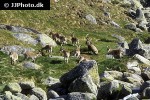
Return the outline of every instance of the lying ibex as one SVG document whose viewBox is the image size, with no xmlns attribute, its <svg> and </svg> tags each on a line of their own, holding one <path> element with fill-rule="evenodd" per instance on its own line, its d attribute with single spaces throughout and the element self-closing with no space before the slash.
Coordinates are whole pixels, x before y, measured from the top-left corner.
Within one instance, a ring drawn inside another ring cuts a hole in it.
<svg viewBox="0 0 150 100">
<path fill-rule="evenodd" d="M 70 56 L 70 51 L 63 50 L 65 49 L 61 47 L 60 50 L 60 52 L 64 53 L 63 54 L 64 60 L 67 64 Z"/>
<path fill-rule="evenodd" d="M 123 51 L 120 49 L 112 49 L 108 47 L 110 46 L 107 46 L 107 54 L 109 55 L 113 55 L 114 58 L 121 58 L 123 55 Z"/>
<path fill-rule="evenodd" d="M 25 59 L 31 58 L 34 63 L 35 61 L 35 59 L 40 56 L 41 56 L 41 55 L 40 51 L 39 53 L 36 53 L 32 51 L 26 51 L 24 55 L 25 57 Z"/>
<path fill-rule="evenodd" d="M 78 46 L 77 44 L 76 47 L 74 56 L 78 58 L 79 58 L 79 57 L 81 53 L 80 49 L 81 45 Z"/>
<path fill-rule="evenodd" d="M 80 55 L 79 58 L 79 63 L 83 61 L 87 61 L 91 58 L 89 56 L 85 55 Z"/>
<path fill-rule="evenodd" d="M 89 39 L 86 35 L 86 44 L 88 47 L 88 52 L 89 52 L 93 51 L 91 52 L 97 55 L 98 53 L 98 49 L 95 47 L 96 46 L 92 44 L 91 39 Z"/>
<path fill-rule="evenodd" d="M 18 56 L 17 52 L 11 52 L 10 55 L 11 63 L 12 65 L 16 64 L 16 63 L 18 60 Z"/>
<path fill-rule="evenodd" d="M 49 52 L 51 57 L 52 55 L 52 53 L 53 49 L 52 51 L 53 47 L 52 45 L 47 45 L 41 49 L 42 56 L 43 54 L 44 49 L 48 54 Z"/>
<path fill-rule="evenodd" d="M 72 34 L 71 39 L 72 45 L 74 46 L 75 45 L 79 45 L 79 39 L 74 36 L 74 34 Z"/>
</svg>

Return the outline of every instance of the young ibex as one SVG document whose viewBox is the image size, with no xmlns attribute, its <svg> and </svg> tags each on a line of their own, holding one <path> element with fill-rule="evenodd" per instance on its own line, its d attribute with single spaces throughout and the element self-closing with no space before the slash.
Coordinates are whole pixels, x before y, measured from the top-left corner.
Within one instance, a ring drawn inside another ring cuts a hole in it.
<svg viewBox="0 0 150 100">
<path fill-rule="evenodd" d="M 123 51 L 120 49 L 112 49 L 108 47 L 110 46 L 107 46 L 107 54 L 109 55 L 113 55 L 114 58 L 121 58 L 123 55 Z"/>
<path fill-rule="evenodd" d="M 98 54 L 98 50 L 95 45 L 92 44 L 91 39 L 88 39 L 90 38 L 86 36 L 86 44 L 88 47 L 88 51 L 90 51 L 88 52 L 93 51 L 91 52 L 97 55 Z"/>
<path fill-rule="evenodd" d="M 72 34 L 71 36 L 71 40 L 73 47 L 75 45 L 79 45 L 79 39 L 78 38 L 73 35 L 75 34 Z"/>
<path fill-rule="evenodd" d="M 12 52 L 10 53 L 11 65 L 17 64 L 16 63 L 18 60 L 18 56 L 17 52 Z"/>
<path fill-rule="evenodd" d="M 77 44 L 76 47 L 74 56 L 78 58 L 79 58 L 79 57 L 81 53 L 80 49 L 81 45 L 78 46 Z"/>
<path fill-rule="evenodd" d="M 63 54 L 64 60 L 67 64 L 70 56 L 70 51 L 63 50 L 65 49 L 61 47 L 60 50 L 60 52 L 64 53 Z"/>
<path fill-rule="evenodd" d="M 52 45 L 47 45 L 41 49 L 42 56 L 43 54 L 44 49 L 48 54 L 49 52 L 51 57 L 52 55 L 52 53 L 53 49 L 52 51 L 53 47 Z"/>
<path fill-rule="evenodd" d="M 24 55 L 25 57 L 25 59 L 31 58 L 34 63 L 35 61 L 35 59 L 40 56 L 41 56 L 41 55 L 40 51 L 39 53 L 36 53 L 32 51 L 26 51 Z"/>
</svg>

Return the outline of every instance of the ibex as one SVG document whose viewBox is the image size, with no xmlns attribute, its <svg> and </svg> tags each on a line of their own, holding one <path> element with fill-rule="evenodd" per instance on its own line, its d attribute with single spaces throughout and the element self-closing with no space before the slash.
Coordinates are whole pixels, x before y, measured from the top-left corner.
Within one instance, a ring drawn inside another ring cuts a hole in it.
<svg viewBox="0 0 150 100">
<path fill-rule="evenodd" d="M 83 61 L 87 61 L 91 58 L 89 56 L 85 55 L 80 55 L 79 58 L 79 63 Z"/>
<path fill-rule="evenodd" d="M 123 51 L 120 49 L 112 49 L 108 47 L 110 46 L 107 46 L 107 54 L 109 55 L 113 55 L 114 58 L 121 58 L 123 55 Z"/>
<path fill-rule="evenodd" d="M 78 58 L 79 58 L 79 57 L 81 53 L 80 49 L 81 45 L 78 46 L 77 44 L 76 47 L 74 56 Z"/>
<path fill-rule="evenodd" d="M 12 52 L 10 53 L 11 65 L 17 64 L 16 63 L 18 60 L 18 56 L 17 52 Z"/>
<path fill-rule="evenodd" d="M 58 33 L 54 33 L 50 32 L 50 35 L 53 37 L 51 38 L 57 42 L 58 41 L 59 41 L 60 34 Z"/>
<path fill-rule="evenodd" d="M 63 35 L 62 34 L 59 38 L 59 43 L 60 41 L 61 46 L 65 44 L 67 44 L 67 38 Z"/>
<path fill-rule="evenodd" d="M 74 34 L 71 35 L 71 40 L 73 47 L 75 45 L 79 45 L 79 39 L 74 36 Z"/>
<path fill-rule="evenodd" d="M 67 64 L 70 56 L 70 51 L 63 50 L 65 49 L 61 47 L 60 50 L 60 52 L 64 53 L 63 54 L 64 60 Z"/>
<path fill-rule="evenodd" d="M 44 49 L 48 54 L 49 52 L 51 57 L 52 55 L 52 53 L 53 49 L 52 51 L 53 47 L 52 45 L 47 45 L 41 49 L 42 56 L 43 54 Z"/>
<path fill-rule="evenodd" d="M 92 51 L 93 53 L 97 55 L 98 54 L 98 50 L 95 46 L 95 45 L 92 44 L 91 39 L 88 39 L 90 38 L 86 36 L 86 44 L 88 47 L 88 52 Z"/>
<path fill-rule="evenodd" d="M 41 55 L 40 51 L 39 53 L 36 53 L 32 51 L 26 51 L 24 55 L 25 57 L 25 59 L 31 58 L 34 63 L 35 61 L 35 59 L 40 56 L 41 56 Z"/>
</svg>

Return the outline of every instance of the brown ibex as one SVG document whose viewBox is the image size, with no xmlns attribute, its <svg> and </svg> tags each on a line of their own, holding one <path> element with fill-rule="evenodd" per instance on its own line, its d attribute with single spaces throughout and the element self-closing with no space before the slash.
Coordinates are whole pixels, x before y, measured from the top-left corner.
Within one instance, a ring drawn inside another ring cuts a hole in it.
<svg viewBox="0 0 150 100">
<path fill-rule="evenodd" d="M 53 47 L 52 45 L 47 45 L 41 49 L 42 56 L 43 54 L 44 49 L 48 54 L 49 52 L 51 57 L 52 55 L 52 53 L 53 49 L 52 51 Z"/>
<path fill-rule="evenodd" d="M 73 35 L 75 34 L 72 34 L 71 36 L 71 40 L 73 47 L 75 45 L 79 45 L 79 39 L 78 38 Z"/>
<path fill-rule="evenodd" d="M 78 46 L 77 44 L 76 47 L 74 55 L 75 57 L 79 58 L 79 57 L 81 53 L 80 49 L 81 45 Z"/>
<path fill-rule="evenodd" d="M 10 56 L 11 62 L 12 65 L 16 64 L 16 63 L 18 60 L 18 53 L 16 52 L 10 52 Z"/>
<path fill-rule="evenodd" d="M 27 51 L 24 53 L 25 59 L 31 58 L 34 63 L 35 61 L 35 59 L 40 56 L 41 56 L 41 55 L 40 51 L 39 53 L 36 53 L 32 51 Z"/>
<path fill-rule="evenodd" d="M 114 58 L 121 58 L 123 55 L 123 51 L 120 49 L 111 49 L 108 45 L 107 48 L 107 54 L 109 55 L 113 55 Z"/>
<path fill-rule="evenodd" d="M 67 64 L 70 56 L 70 51 L 63 50 L 65 49 L 61 46 L 60 51 L 61 52 L 63 53 L 64 60 Z"/>
</svg>

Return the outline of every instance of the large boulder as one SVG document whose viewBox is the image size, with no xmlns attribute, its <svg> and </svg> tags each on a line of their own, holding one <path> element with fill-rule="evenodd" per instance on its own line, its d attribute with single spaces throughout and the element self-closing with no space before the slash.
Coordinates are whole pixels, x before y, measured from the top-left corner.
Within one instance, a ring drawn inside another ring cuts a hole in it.
<svg viewBox="0 0 150 100">
<path fill-rule="evenodd" d="M 56 42 L 51 38 L 47 35 L 45 34 L 39 34 L 38 37 L 38 39 L 40 43 L 42 46 L 43 47 L 47 45 L 57 46 Z"/>
<path fill-rule="evenodd" d="M 98 91 L 97 88 L 98 87 L 94 84 L 90 75 L 85 75 L 83 76 L 79 78 L 78 78 L 71 83 L 68 89 L 70 93 L 71 92 L 81 92 L 86 93 L 86 92 L 95 94 L 96 96 Z"/>
<path fill-rule="evenodd" d="M 34 94 L 37 98 L 38 96 L 39 100 L 47 100 L 47 96 L 45 91 L 43 89 L 39 88 L 33 88 L 32 90 L 32 94 Z"/>
<path fill-rule="evenodd" d="M 90 93 L 86 93 L 76 92 L 71 92 L 73 93 L 69 93 L 67 96 L 67 99 L 65 100 L 96 100 L 96 96 L 94 94 Z"/>
<path fill-rule="evenodd" d="M 30 35 L 22 33 L 16 33 L 12 35 L 17 39 L 26 43 L 35 45 L 39 42 L 38 41 L 30 36 Z"/>
<path fill-rule="evenodd" d="M 97 22 L 94 16 L 90 14 L 88 14 L 88 16 L 87 14 L 85 18 L 93 24 L 97 24 Z"/>
<path fill-rule="evenodd" d="M 19 97 L 14 95 L 9 91 L 5 91 L 5 93 L 4 100 L 23 100 Z"/>
<path fill-rule="evenodd" d="M 143 63 L 149 66 L 150 66 L 150 61 L 142 56 L 138 54 L 135 54 L 134 57 Z"/>
<path fill-rule="evenodd" d="M 100 80 L 98 71 L 98 67 L 96 61 L 92 60 L 88 60 L 90 61 L 86 61 L 82 62 L 74 68 L 68 72 L 61 76 L 60 80 L 63 85 L 65 86 L 69 86 L 70 84 L 71 83 L 76 79 L 83 76 L 87 74 L 91 76 L 92 80 L 94 83 L 95 84 L 99 87 Z"/>
<path fill-rule="evenodd" d="M 9 91 L 13 93 L 18 93 L 22 91 L 22 90 L 19 84 L 17 83 L 9 83 L 5 86 L 4 91 Z"/>
</svg>

